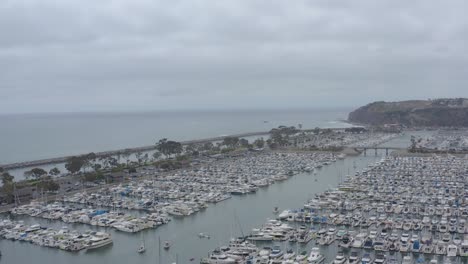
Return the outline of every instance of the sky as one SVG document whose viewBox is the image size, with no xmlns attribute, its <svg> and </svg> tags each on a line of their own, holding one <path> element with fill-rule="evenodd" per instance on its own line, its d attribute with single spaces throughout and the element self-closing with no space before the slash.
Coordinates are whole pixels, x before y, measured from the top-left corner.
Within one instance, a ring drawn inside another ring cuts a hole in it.
<svg viewBox="0 0 468 264">
<path fill-rule="evenodd" d="M 321 0 L 186 0 L 0 0 L 0 113 L 71 112 L 94 111 L 132 111 L 196 109 L 302 108 L 356 106 L 382 100 L 388 101 L 445 97 L 468 97 L 468 1 L 355 0 L 351 1 Z"/>
</svg>

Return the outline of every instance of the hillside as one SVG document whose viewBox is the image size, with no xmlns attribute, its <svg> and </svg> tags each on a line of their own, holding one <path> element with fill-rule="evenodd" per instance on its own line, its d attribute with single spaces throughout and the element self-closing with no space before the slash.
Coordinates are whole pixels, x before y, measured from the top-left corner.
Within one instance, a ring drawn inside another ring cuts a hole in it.
<svg viewBox="0 0 468 264">
<path fill-rule="evenodd" d="M 359 108 L 349 114 L 348 121 L 355 123 L 374 125 L 394 124 L 398 124 L 412 127 L 416 126 L 455 127 L 468 127 L 468 99 L 461 98 L 455 99 L 418 100 L 395 102 L 375 102 Z"/>
</svg>

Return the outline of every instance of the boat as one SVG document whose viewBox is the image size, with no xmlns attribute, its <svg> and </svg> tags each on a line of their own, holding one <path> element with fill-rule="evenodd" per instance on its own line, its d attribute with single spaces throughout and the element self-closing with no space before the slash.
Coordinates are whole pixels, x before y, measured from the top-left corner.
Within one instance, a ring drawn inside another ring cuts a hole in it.
<svg viewBox="0 0 468 264">
<path fill-rule="evenodd" d="M 402 264 L 412 264 L 414 263 L 412 257 L 408 255 L 406 256 L 404 256 L 402 260 Z"/>
<path fill-rule="evenodd" d="M 238 262 L 234 259 L 224 254 L 220 249 L 216 249 L 210 254 L 208 258 L 203 258 L 201 261 L 202 264 L 234 264 Z"/>
<path fill-rule="evenodd" d="M 87 250 L 90 250 L 99 248 L 112 244 L 113 242 L 110 234 L 98 232 L 96 232 L 96 234 L 91 237 L 87 246 L 86 247 Z"/>
<path fill-rule="evenodd" d="M 170 249 L 171 245 L 172 244 L 168 241 L 165 241 L 163 247 L 166 251 L 167 250 Z"/>
<path fill-rule="evenodd" d="M 284 253 L 283 252 L 279 246 L 274 246 L 271 251 L 270 254 L 270 258 L 275 259 L 277 259 L 283 256 Z"/>
<path fill-rule="evenodd" d="M 421 248 L 421 246 L 419 240 L 415 240 L 412 245 L 411 251 L 416 253 L 420 252 Z"/>
<path fill-rule="evenodd" d="M 198 235 L 199 238 L 205 238 L 210 239 L 210 236 L 208 234 L 200 233 Z"/>
<path fill-rule="evenodd" d="M 338 253 L 335 258 L 331 263 L 334 264 L 342 264 L 346 262 L 347 260 L 347 259 L 342 251 L 338 252 Z"/>
<path fill-rule="evenodd" d="M 362 258 L 361 260 L 361 264 L 371 264 L 373 263 L 373 259 L 371 255 L 369 253 L 365 253 Z"/>
<path fill-rule="evenodd" d="M 450 257 L 455 257 L 457 256 L 458 248 L 456 245 L 448 245 L 447 248 L 447 256 Z"/>
<path fill-rule="evenodd" d="M 280 213 L 279 212 L 279 208 L 278 207 L 274 207 L 273 213 L 276 214 Z"/>
<path fill-rule="evenodd" d="M 308 252 L 304 251 L 302 252 L 296 256 L 295 260 L 296 262 L 300 262 L 304 261 L 307 257 L 307 253 Z"/>
<path fill-rule="evenodd" d="M 354 251 L 352 251 L 347 261 L 347 264 L 358 264 L 360 260 L 360 258 L 358 252 Z"/>
<path fill-rule="evenodd" d="M 380 253 L 376 254 L 376 256 L 374 262 L 376 264 L 385 264 L 386 260 L 385 255 Z"/>
<path fill-rule="evenodd" d="M 139 247 L 138 246 L 137 252 L 140 253 L 140 254 L 145 252 L 146 250 L 144 241 L 142 241 L 142 242 Z"/>
<path fill-rule="evenodd" d="M 352 242 L 349 236 L 348 235 L 344 235 L 339 244 L 339 247 L 345 248 L 349 248 L 350 247 Z"/>
<path fill-rule="evenodd" d="M 468 241 L 466 240 L 464 240 L 461 245 L 459 252 L 459 253 L 461 257 L 468 257 Z"/>
<path fill-rule="evenodd" d="M 320 251 L 318 247 L 313 247 L 315 248 L 312 248 L 309 256 L 307 260 L 308 260 L 309 263 L 313 264 L 317 264 L 322 262 L 326 259 L 325 258 L 321 253 L 320 255 Z"/>
</svg>

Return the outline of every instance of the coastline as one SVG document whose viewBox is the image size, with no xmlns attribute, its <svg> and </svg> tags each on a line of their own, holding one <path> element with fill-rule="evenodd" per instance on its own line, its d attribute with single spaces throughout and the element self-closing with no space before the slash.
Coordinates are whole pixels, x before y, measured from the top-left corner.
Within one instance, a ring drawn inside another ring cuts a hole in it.
<svg viewBox="0 0 468 264">
<path fill-rule="evenodd" d="M 18 162 L 5 164 L 0 164 L 0 168 L 1 167 L 6 170 L 10 170 L 46 165 L 63 163 L 68 159 L 72 157 L 87 155 L 89 153 L 82 153 L 75 155 L 70 155 L 59 157 L 51 157 L 53 158 L 35 160 Z M 208 138 L 179 141 L 183 145 L 211 142 L 216 141 L 220 141 L 228 137 L 234 137 L 243 138 L 248 137 L 269 135 L 269 131 L 259 131 L 255 132 L 248 132 L 237 134 L 217 136 Z M 129 153 L 132 154 L 138 152 L 152 151 L 152 150 L 156 149 L 156 145 L 150 145 L 148 146 L 132 147 L 121 149 L 105 151 L 98 152 L 94 152 L 96 155 L 96 157 L 107 157 L 125 153 Z M 344 127 L 342 128 L 326 128 L 333 130 L 342 130 L 346 128 Z M 303 131 L 309 131 L 313 129 L 303 129 Z"/>
</svg>

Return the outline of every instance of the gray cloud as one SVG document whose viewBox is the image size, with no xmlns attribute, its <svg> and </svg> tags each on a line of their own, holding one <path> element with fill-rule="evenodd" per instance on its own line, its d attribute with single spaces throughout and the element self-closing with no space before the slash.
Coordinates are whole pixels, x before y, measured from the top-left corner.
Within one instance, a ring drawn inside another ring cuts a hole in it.
<svg viewBox="0 0 468 264">
<path fill-rule="evenodd" d="M 468 42 L 468 19 L 465 14 L 468 5 L 467 1 L 380 1 L 368 0 L 346 1 L 324 0 L 316 1 L 248 0 L 196 1 L 118 0 L 97 1 L 85 0 L 2 0 L 0 6 L 0 112 L 149 110 L 156 109 L 256 107 L 260 108 L 357 105 L 376 100 L 395 100 L 415 98 L 468 96 L 467 82 Z"/>
</svg>

